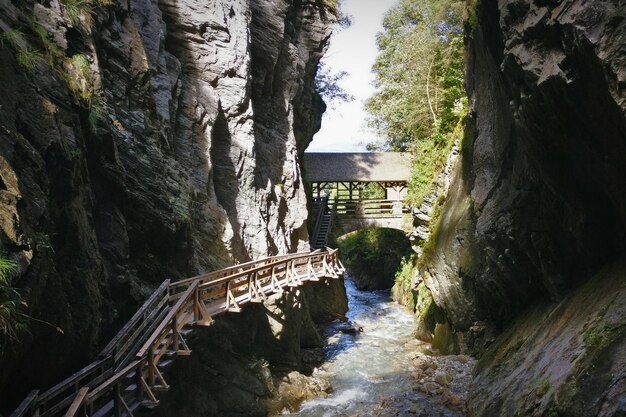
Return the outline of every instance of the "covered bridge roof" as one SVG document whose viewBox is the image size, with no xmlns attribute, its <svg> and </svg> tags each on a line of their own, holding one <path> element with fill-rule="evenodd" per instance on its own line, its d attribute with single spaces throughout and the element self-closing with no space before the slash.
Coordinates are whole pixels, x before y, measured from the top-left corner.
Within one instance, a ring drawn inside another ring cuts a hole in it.
<svg viewBox="0 0 626 417">
<path fill-rule="evenodd" d="M 304 153 L 304 159 L 306 178 L 309 182 L 338 182 L 342 181 L 351 182 L 395 182 L 408 181 L 411 175 L 412 158 L 409 153 L 389 152 L 381 152 L 377 153 Z"/>
</svg>

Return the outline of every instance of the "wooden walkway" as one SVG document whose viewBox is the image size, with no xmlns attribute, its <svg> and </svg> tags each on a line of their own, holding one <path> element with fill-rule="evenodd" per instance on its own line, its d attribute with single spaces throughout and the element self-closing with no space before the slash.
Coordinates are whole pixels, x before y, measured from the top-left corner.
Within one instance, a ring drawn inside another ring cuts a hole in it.
<svg viewBox="0 0 626 417">
<path fill-rule="evenodd" d="M 327 278 L 338 278 L 344 271 L 335 249 L 272 257 L 234 266 L 218 271 L 175 282 L 164 281 L 123 328 L 103 350 L 95 361 L 45 392 L 33 391 L 9 417 L 50 417 L 54 416 L 131 417 L 135 411 L 141 408 L 152 408 L 158 405 L 157 393 L 169 388 L 162 371 L 178 356 L 188 356 L 192 353 L 186 341 L 195 326 L 210 326 L 215 316 L 227 312 L 239 312 L 246 303 L 263 302 L 268 294 L 280 292 L 286 287 L 297 287 L 308 281 L 317 281 Z"/>
</svg>

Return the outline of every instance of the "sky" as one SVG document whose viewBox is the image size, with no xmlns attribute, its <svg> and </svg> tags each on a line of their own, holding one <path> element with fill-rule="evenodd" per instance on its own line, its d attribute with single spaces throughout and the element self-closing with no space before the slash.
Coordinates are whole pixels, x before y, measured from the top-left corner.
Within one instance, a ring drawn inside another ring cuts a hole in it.
<svg viewBox="0 0 626 417">
<path fill-rule="evenodd" d="M 323 117 L 321 130 L 315 135 L 307 150 L 309 152 L 352 152 L 365 151 L 365 145 L 377 139 L 377 133 L 366 126 L 367 114 L 364 109 L 364 101 L 374 93 L 373 81 L 374 75 L 371 70 L 378 52 L 375 41 L 376 33 L 382 31 L 382 21 L 384 14 L 398 0 L 343 0 L 341 9 L 343 13 L 351 17 L 352 25 L 346 29 L 336 28 L 331 40 L 330 46 L 323 59 L 324 63 L 335 72 L 345 71 L 349 74 L 338 84 L 355 97 L 354 101 L 347 103 L 331 103 Z"/>
</svg>

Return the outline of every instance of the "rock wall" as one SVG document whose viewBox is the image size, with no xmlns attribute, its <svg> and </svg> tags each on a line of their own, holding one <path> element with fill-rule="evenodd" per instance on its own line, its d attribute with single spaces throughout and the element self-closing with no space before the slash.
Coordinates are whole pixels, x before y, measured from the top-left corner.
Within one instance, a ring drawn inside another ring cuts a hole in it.
<svg viewBox="0 0 626 417">
<path fill-rule="evenodd" d="M 624 10 L 619 1 L 503 1 L 483 0 L 470 12 L 466 80 L 470 101 L 470 122 L 462 146 L 462 159 L 455 169 L 453 182 L 442 215 L 434 250 L 424 271 L 425 280 L 437 303 L 445 309 L 454 327 L 465 334 L 464 346 L 480 351 L 486 341 L 527 306 L 539 298 L 559 299 L 593 275 L 602 265 L 619 255 L 624 248 L 626 224 L 626 103 L 624 96 L 626 69 L 623 52 L 625 33 Z"/>
<path fill-rule="evenodd" d="M 298 160 L 319 125 L 324 105 L 314 90 L 314 74 L 330 35 L 334 14 L 322 1 L 252 0 L 229 1 L 165 0 L 93 1 L 93 6 L 75 14 L 58 1 L 1 1 L 0 24 L 4 36 L 0 53 L 0 243 L 6 257 L 19 262 L 19 271 L 13 282 L 28 303 L 28 315 L 49 321 L 53 326 L 30 322 L 30 334 L 20 346 L 5 346 L 0 363 L 0 411 L 8 411 L 32 387 L 46 387 L 87 361 L 163 278 L 179 278 L 257 257 L 307 249 L 306 200 Z M 7 32 L 20 35 L 18 42 L 7 42 Z M 23 63 L 28 54 L 33 58 L 32 66 Z"/>
<path fill-rule="evenodd" d="M 626 12 L 621 1 L 482 0 L 470 3 L 467 23 L 466 84 L 470 99 L 470 118 L 454 177 L 431 249 L 420 273 L 457 333 L 462 349 L 481 355 L 468 404 L 470 416 L 526 415 L 603 416 L 623 414 L 624 346 L 624 264 L 622 258 L 626 241 L 626 59 Z"/>
</svg>

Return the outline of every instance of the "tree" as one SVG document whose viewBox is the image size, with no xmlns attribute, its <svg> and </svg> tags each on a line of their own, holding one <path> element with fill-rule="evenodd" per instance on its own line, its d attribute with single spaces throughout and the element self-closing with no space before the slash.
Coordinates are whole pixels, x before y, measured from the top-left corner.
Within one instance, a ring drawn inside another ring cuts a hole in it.
<svg viewBox="0 0 626 417">
<path fill-rule="evenodd" d="M 376 92 L 366 103 L 366 108 L 371 116 L 369 123 L 387 139 L 382 144 L 370 144 L 369 149 L 401 151 L 411 151 L 418 154 L 415 178 L 411 192 L 414 202 L 418 204 L 445 161 L 446 156 L 454 140 L 453 135 L 464 115 L 467 101 L 463 85 L 463 57 L 462 20 L 463 2 L 451 0 L 403 0 L 386 14 L 383 23 L 383 31 L 377 35 L 378 56 L 374 66 Z"/>
<path fill-rule="evenodd" d="M 335 73 L 327 66 L 322 62 L 320 62 L 315 78 L 316 90 L 321 97 L 328 103 L 339 102 L 348 102 L 352 101 L 356 98 L 339 85 L 339 82 L 349 74 L 345 71 L 342 71 Z"/>
</svg>

